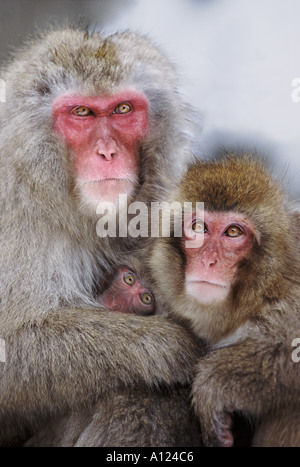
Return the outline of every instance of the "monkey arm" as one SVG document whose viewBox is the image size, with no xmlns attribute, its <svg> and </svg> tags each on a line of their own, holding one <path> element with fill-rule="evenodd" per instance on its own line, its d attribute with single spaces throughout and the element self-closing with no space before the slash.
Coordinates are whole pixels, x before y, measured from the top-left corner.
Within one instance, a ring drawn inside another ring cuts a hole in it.
<svg viewBox="0 0 300 467">
<path fill-rule="evenodd" d="M 208 356 L 201 359 L 197 367 L 197 374 L 193 386 L 193 402 L 195 409 L 199 416 L 205 444 L 211 446 L 233 446 L 233 437 L 231 433 L 231 413 L 237 410 L 254 417 L 276 409 L 282 400 L 288 403 L 299 402 L 300 394 L 299 382 L 300 378 L 300 369 L 299 364 L 293 362 L 291 356 L 292 348 L 279 343 L 274 343 L 271 339 L 264 341 L 258 338 L 249 340 L 234 346 L 222 348 L 211 352 Z"/>
<path fill-rule="evenodd" d="M 47 414 L 61 409 L 65 410 L 82 404 L 93 403 L 99 395 L 125 385 L 131 386 L 143 383 L 152 386 L 162 384 L 185 383 L 191 379 L 191 369 L 199 355 L 197 346 L 190 335 L 181 327 L 161 317 L 143 317 L 91 310 L 79 309 L 64 309 L 50 314 L 39 323 L 24 326 L 12 334 L 5 337 L 6 351 L 6 363 L 0 363 L 0 415 L 10 410 L 20 412 L 26 407 L 27 413 L 36 413 L 42 410 Z"/>
</svg>

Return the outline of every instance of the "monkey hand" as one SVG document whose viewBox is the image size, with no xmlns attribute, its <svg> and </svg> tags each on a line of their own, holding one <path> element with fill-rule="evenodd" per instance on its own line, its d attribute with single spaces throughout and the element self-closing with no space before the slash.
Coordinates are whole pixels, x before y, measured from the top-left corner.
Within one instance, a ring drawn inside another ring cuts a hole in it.
<svg viewBox="0 0 300 467">
<path fill-rule="evenodd" d="M 234 377 L 230 372 L 230 363 L 226 358 L 226 351 L 223 359 L 223 349 L 215 351 L 201 359 L 198 364 L 196 375 L 193 385 L 193 404 L 196 412 L 200 419 L 204 444 L 207 446 L 232 447 L 234 443 L 232 431 L 232 415 L 235 410 L 240 410 L 238 399 L 234 398 L 235 388 Z"/>
</svg>

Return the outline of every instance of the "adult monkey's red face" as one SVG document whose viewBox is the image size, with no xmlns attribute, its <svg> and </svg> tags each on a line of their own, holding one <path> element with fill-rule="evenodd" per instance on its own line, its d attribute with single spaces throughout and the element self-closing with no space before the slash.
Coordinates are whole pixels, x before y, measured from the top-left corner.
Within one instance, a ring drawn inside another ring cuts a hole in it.
<svg viewBox="0 0 300 467">
<path fill-rule="evenodd" d="M 73 164 L 79 189 L 84 200 L 96 207 L 100 201 L 117 202 L 119 193 L 131 195 L 138 180 L 139 170 L 138 150 L 139 144 L 149 132 L 148 115 L 148 102 L 144 94 L 131 89 L 126 89 L 113 95 L 103 95 L 95 97 L 84 97 L 80 95 L 68 94 L 58 97 L 52 107 L 55 131 L 61 136 L 72 151 L 74 158 Z"/>
</svg>

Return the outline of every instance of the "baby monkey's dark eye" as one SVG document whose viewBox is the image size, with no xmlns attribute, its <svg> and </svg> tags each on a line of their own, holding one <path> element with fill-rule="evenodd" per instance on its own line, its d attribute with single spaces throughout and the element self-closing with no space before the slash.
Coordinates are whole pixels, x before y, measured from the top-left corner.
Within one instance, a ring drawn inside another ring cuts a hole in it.
<svg viewBox="0 0 300 467">
<path fill-rule="evenodd" d="M 123 279 L 126 284 L 130 286 L 133 286 L 135 282 L 135 278 L 133 274 L 131 273 L 126 273 L 123 275 Z"/>
<path fill-rule="evenodd" d="M 151 305 L 153 302 L 153 298 L 151 294 L 147 292 L 143 293 L 140 297 L 142 302 L 146 305 Z"/>
</svg>

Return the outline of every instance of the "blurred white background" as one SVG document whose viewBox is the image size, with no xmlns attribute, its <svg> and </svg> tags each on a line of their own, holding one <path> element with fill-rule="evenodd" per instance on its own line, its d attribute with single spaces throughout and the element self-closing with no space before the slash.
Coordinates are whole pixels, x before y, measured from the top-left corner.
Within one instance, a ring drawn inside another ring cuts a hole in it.
<svg viewBox="0 0 300 467">
<path fill-rule="evenodd" d="M 181 73 L 181 90 L 187 100 L 201 112 L 203 117 L 202 154 L 210 157 L 220 147 L 258 151 L 271 160 L 276 174 L 284 174 L 287 187 L 293 198 L 300 198 L 300 102 L 292 101 L 292 81 L 300 76 L 300 2 L 296 0 L 96 0 L 0 0 L 0 59 L 4 62 L 9 51 L 37 28 L 43 28 L 49 24 L 62 23 L 68 18 L 73 21 L 80 19 L 108 33 L 129 28 L 147 35 L 155 41 L 177 65 Z"/>
</svg>

